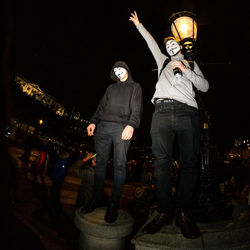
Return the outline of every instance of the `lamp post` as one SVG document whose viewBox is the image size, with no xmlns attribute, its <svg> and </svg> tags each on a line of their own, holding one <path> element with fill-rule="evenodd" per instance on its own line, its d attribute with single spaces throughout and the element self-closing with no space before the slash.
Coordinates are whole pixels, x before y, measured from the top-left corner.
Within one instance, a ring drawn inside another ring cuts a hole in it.
<svg viewBox="0 0 250 250">
<path fill-rule="evenodd" d="M 197 37 L 197 23 L 195 20 L 196 16 L 194 13 L 187 11 L 183 11 L 172 14 L 168 21 L 169 22 L 171 31 L 176 40 L 183 46 L 183 53 L 188 60 L 194 60 L 197 55 L 196 41 Z"/>
</svg>

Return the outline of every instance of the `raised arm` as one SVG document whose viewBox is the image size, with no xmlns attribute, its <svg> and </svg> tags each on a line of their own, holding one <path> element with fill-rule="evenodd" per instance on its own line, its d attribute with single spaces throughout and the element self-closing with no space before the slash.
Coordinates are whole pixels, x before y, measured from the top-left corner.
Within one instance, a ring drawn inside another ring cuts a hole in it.
<svg viewBox="0 0 250 250">
<path fill-rule="evenodd" d="M 151 35 L 144 27 L 140 22 L 137 14 L 135 10 L 131 15 L 129 19 L 129 21 L 132 21 L 136 27 L 147 43 L 148 46 L 150 50 L 154 57 L 157 64 L 158 68 L 161 68 L 164 61 L 165 61 L 166 57 L 161 51 L 157 43 Z"/>
</svg>

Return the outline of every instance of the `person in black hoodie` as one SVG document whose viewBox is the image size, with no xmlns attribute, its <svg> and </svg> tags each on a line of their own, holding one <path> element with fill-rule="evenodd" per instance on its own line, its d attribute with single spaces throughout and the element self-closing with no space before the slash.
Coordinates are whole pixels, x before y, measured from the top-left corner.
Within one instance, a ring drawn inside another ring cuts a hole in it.
<svg viewBox="0 0 250 250">
<path fill-rule="evenodd" d="M 93 136 L 95 130 L 94 143 L 95 141 L 96 161 L 95 173 L 94 192 L 94 198 L 82 211 L 86 213 L 90 212 L 102 204 L 103 187 L 106 176 L 106 169 L 112 144 L 114 147 L 113 161 L 114 173 L 114 178 L 112 188 L 112 195 L 109 202 L 105 216 L 105 221 L 111 223 L 117 219 L 118 212 L 117 207 L 122 194 L 126 176 L 126 157 L 135 128 L 138 128 L 142 111 L 142 92 L 140 84 L 132 80 L 130 71 L 126 63 L 122 61 L 119 61 L 114 64 L 110 75 L 112 80 L 116 81 L 116 82 L 108 86 L 105 93 L 100 102 L 87 128 L 88 135 Z"/>
</svg>

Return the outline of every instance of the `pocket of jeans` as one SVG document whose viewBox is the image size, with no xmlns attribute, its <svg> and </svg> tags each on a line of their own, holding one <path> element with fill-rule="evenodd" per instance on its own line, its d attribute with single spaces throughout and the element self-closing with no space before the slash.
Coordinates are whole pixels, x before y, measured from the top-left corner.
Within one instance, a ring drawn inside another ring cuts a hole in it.
<svg viewBox="0 0 250 250">
<path fill-rule="evenodd" d="M 168 107 L 165 105 L 159 105 L 155 107 L 155 113 L 164 113 L 168 111 Z"/>
<path fill-rule="evenodd" d="M 185 109 L 187 112 L 195 114 L 196 112 L 198 115 L 198 109 L 194 107 L 187 105 L 186 105 Z"/>
</svg>

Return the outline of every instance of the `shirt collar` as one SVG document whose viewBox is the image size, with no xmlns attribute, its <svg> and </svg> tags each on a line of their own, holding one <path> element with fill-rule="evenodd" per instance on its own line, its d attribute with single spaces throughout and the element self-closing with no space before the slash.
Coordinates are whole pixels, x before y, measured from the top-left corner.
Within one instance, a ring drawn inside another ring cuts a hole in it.
<svg viewBox="0 0 250 250">
<path fill-rule="evenodd" d="M 171 57 L 171 60 L 179 60 L 179 61 L 184 59 L 184 55 L 180 53 L 176 55 Z"/>
</svg>

